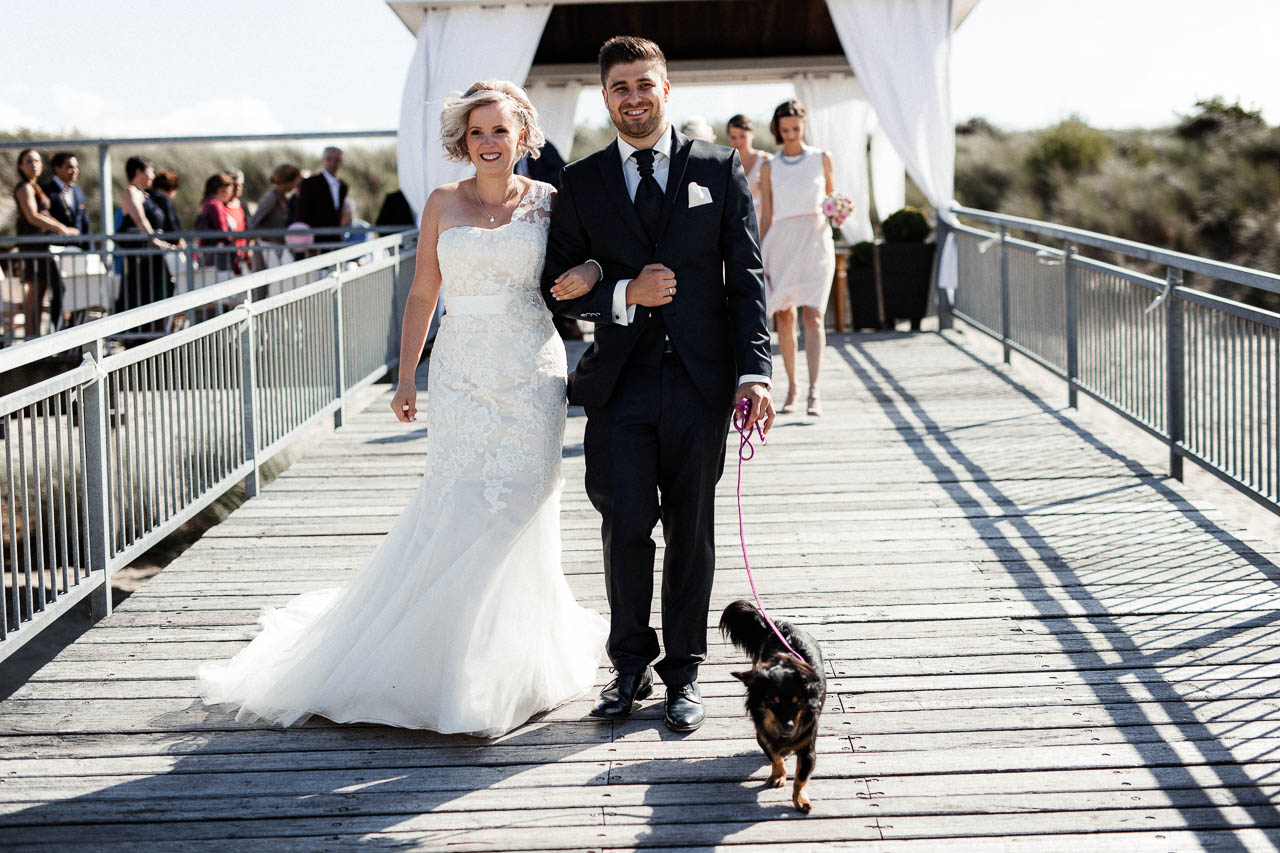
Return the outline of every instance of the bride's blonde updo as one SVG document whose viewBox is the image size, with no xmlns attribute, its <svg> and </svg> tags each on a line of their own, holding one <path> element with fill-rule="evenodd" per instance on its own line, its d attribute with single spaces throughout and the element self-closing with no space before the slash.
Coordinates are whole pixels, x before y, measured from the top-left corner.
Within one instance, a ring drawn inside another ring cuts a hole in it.
<svg viewBox="0 0 1280 853">
<path fill-rule="evenodd" d="M 445 99 L 441 117 L 441 134 L 443 147 L 448 158 L 460 162 L 470 162 L 466 141 L 466 132 L 471 112 L 478 107 L 495 104 L 508 106 L 522 126 L 524 137 L 517 150 L 517 158 L 527 153 L 533 159 L 540 157 L 540 149 L 545 143 L 545 137 L 538 124 L 537 112 L 523 89 L 512 82 L 500 80 L 484 80 L 472 84 L 465 93 L 453 93 Z"/>
</svg>

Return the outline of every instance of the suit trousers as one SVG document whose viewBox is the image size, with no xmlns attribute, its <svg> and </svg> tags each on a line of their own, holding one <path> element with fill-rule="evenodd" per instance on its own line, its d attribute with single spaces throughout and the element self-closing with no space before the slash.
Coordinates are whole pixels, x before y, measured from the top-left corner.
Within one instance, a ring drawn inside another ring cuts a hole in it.
<svg viewBox="0 0 1280 853">
<path fill-rule="evenodd" d="M 588 408 L 584 444 L 587 495 L 601 515 L 606 584 L 612 619 L 607 652 L 619 673 L 639 673 L 659 656 L 658 637 L 650 625 L 656 548 L 652 532 L 661 520 L 665 547 L 661 590 L 664 657 L 654 668 L 667 685 L 680 685 L 696 679 L 698 666 L 706 659 L 708 614 L 714 573 L 714 500 L 716 484 L 723 472 L 730 412 L 706 403 L 675 352 L 663 352 L 660 337 L 655 348 L 640 347 L 623 369 L 608 405 Z"/>
</svg>

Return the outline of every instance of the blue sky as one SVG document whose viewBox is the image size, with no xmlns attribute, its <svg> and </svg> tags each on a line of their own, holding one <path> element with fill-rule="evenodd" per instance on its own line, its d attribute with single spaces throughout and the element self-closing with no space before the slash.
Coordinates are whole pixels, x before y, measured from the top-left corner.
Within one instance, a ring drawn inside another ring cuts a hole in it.
<svg viewBox="0 0 1280 853">
<path fill-rule="evenodd" d="M 26 37 L 7 38 L 0 84 L 0 128 L 35 127 L 51 133 L 72 129 L 111 136 L 395 128 L 403 79 L 413 48 L 413 38 L 382 0 L 222 0 L 216 5 L 199 0 L 56 0 L 53 13 Z M 1280 1 L 1268 0 L 983 0 L 953 40 L 953 100 L 957 120 L 978 114 L 1008 128 L 1042 127 L 1075 112 L 1105 128 L 1170 124 L 1199 98 L 1219 93 L 1261 110 L 1270 123 L 1280 123 L 1280 86 L 1276 85 L 1274 58 L 1280 27 Z M 698 113 L 717 120 L 736 110 L 760 116 L 790 94 L 789 85 L 752 87 L 683 87 L 673 92 L 672 116 Z M 585 92 L 579 106 L 579 120 L 597 122 L 605 118 L 596 92 Z"/>
</svg>

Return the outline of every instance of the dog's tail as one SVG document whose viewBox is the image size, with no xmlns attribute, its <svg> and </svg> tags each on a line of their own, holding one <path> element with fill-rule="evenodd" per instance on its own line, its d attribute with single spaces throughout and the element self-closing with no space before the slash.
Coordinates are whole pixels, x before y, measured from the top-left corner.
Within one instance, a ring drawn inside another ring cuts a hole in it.
<svg viewBox="0 0 1280 853">
<path fill-rule="evenodd" d="M 758 661 L 761 657 L 766 641 L 772 632 L 760 612 L 753 603 L 745 600 L 738 600 L 729 604 L 723 612 L 719 624 L 720 633 L 741 651 L 751 656 L 754 661 Z"/>
</svg>

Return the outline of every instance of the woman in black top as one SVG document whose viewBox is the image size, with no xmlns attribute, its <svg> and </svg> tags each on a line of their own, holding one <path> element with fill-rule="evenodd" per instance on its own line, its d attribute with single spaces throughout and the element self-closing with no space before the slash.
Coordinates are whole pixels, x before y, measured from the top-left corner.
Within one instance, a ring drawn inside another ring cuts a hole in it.
<svg viewBox="0 0 1280 853">
<path fill-rule="evenodd" d="M 23 305 L 24 315 L 24 337 L 29 339 L 41 335 L 42 309 L 46 292 L 50 293 L 51 329 L 56 330 L 62 326 L 63 282 L 55 260 L 49 250 L 49 243 L 25 243 L 18 247 L 27 257 L 23 264 L 23 275 L 25 286 Z M 40 154 L 29 147 L 20 152 L 17 165 L 18 180 L 13 192 L 18 211 L 16 229 L 18 236 L 49 234 L 72 236 L 79 234 L 77 229 L 62 224 L 50 215 L 50 201 L 37 182 L 43 166 Z"/>
</svg>

